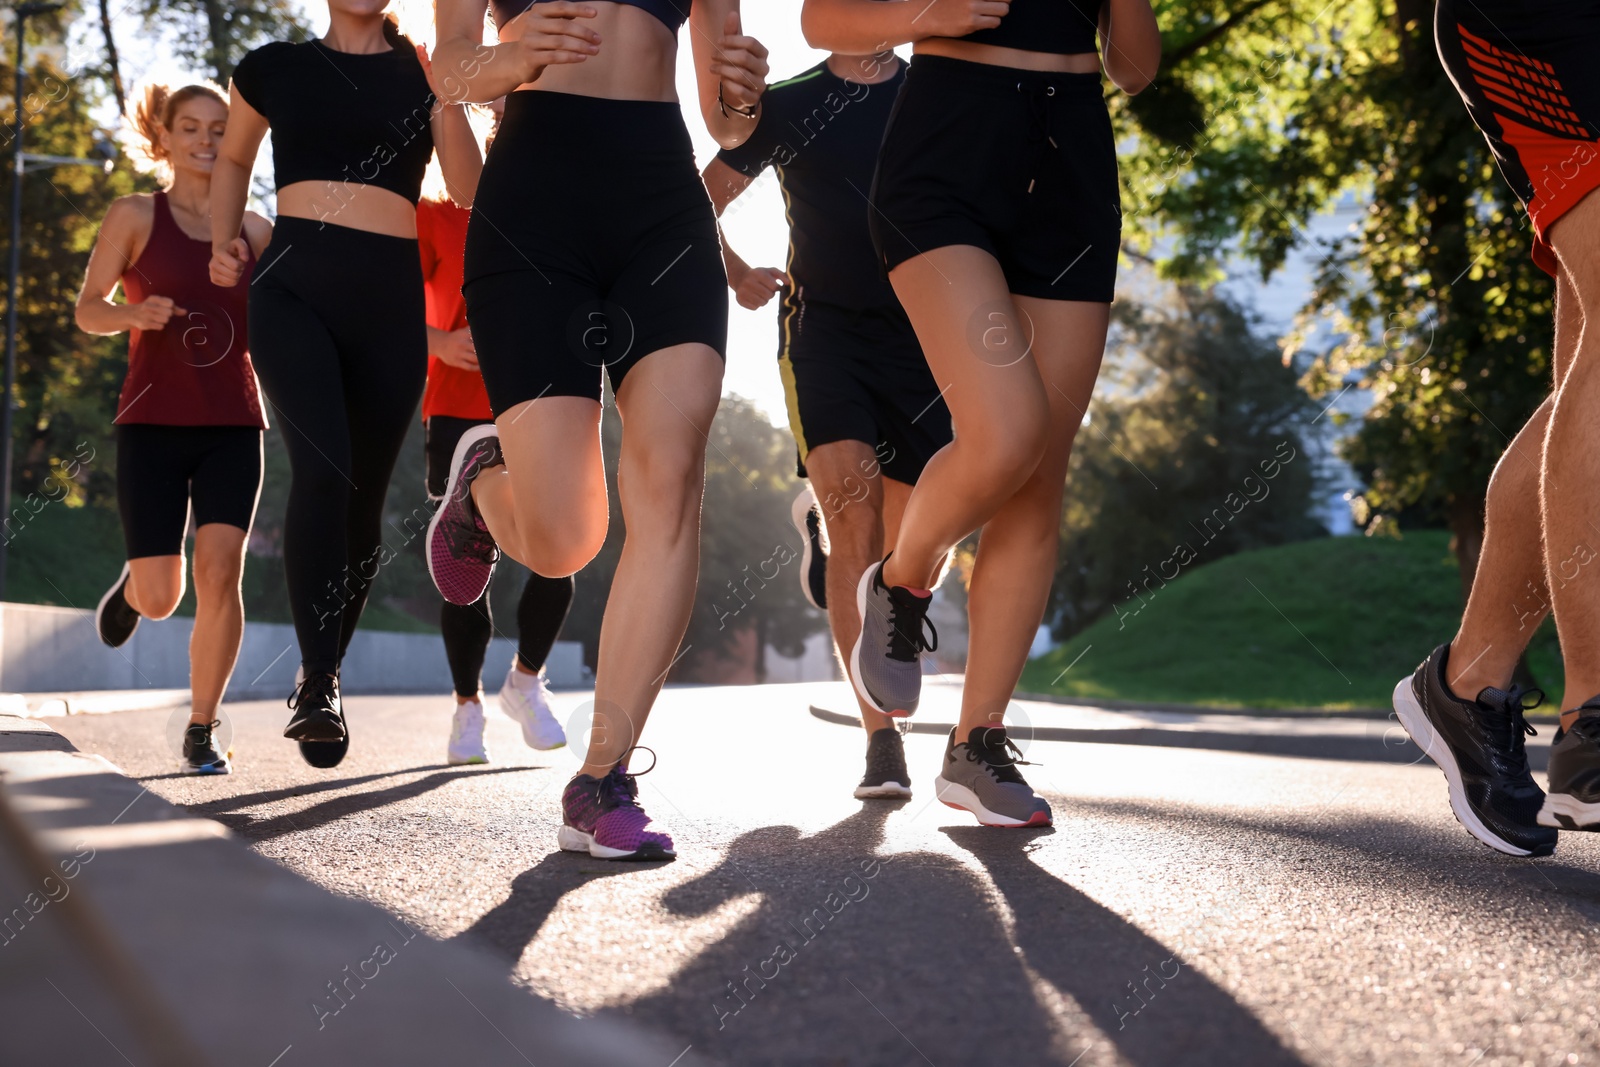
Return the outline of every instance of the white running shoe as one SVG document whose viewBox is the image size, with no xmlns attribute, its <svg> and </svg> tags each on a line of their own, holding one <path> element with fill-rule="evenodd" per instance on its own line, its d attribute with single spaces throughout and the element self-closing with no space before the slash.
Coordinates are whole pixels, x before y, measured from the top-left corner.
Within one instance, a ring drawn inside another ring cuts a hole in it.
<svg viewBox="0 0 1600 1067">
<path fill-rule="evenodd" d="M 550 694 L 543 671 L 535 675 L 522 677 L 531 679 L 531 685 L 518 686 L 518 672 L 514 663 L 499 694 L 500 707 L 504 714 L 521 726 L 525 742 L 529 747 L 540 750 L 551 750 L 565 746 L 566 739 L 563 729 L 550 710 Z"/>
<path fill-rule="evenodd" d="M 483 705 L 477 700 L 471 700 L 457 705 L 453 719 L 452 728 L 447 750 L 447 761 L 449 765 L 484 764 L 490 762 L 484 738 L 485 718 Z"/>
</svg>

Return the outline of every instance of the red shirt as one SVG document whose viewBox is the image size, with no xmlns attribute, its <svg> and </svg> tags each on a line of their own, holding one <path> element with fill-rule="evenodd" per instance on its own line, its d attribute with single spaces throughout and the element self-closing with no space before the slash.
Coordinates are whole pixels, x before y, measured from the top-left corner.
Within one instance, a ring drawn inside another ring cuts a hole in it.
<svg viewBox="0 0 1600 1067">
<path fill-rule="evenodd" d="M 465 303 L 462 295 L 464 247 L 470 212 L 448 201 L 422 200 L 417 205 L 417 223 L 419 244 L 425 287 L 426 323 L 440 331 L 454 331 L 467 326 Z M 422 403 L 422 415 L 425 420 L 435 415 L 489 421 L 494 417 L 480 373 L 450 366 L 430 353 L 426 387 Z"/>
</svg>

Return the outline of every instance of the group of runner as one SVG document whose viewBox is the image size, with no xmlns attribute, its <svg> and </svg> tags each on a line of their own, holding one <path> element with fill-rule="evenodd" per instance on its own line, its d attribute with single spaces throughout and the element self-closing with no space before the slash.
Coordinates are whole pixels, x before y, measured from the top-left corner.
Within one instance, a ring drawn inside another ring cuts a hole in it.
<svg viewBox="0 0 1600 1067">
<path fill-rule="evenodd" d="M 1024 779 L 1004 718 L 1049 596 L 1068 460 L 1101 364 L 1116 276 L 1121 218 L 1115 146 L 1101 79 L 1137 93 L 1155 77 L 1162 45 L 1148 0 L 804 0 L 801 28 L 825 61 L 769 87 L 766 48 L 741 30 L 737 0 L 438 0 L 432 59 L 401 35 L 381 0 L 329 0 L 330 28 L 320 40 L 264 45 L 239 62 L 228 101 L 204 86 L 149 93 L 136 116 L 169 184 L 112 206 L 91 259 L 78 320 L 90 332 L 133 331 L 128 378 L 118 412 L 119 494 L 129 562 L 96 613 L 106 644 L 124 644 L 141 618 L 170 615 L 184 592 L 184 532 L 193 507 L 197 604 L 186 770 L 226 772 L 215 719 L 241 636 L 240 571 L 261 477 L 262 389 L 280 421 L 293 473 L 282 547 L 301 662 L 286 732 L 315 766 L 336 765 L 349 744 L 338 673 L 374 576 L 388 478 L 420 398 L 425 422 L 428 494 L 439 502 L 425 541 L 456 698 L 450 762 L 486 761 L 480 674 L 493 628 L 487 589 L 502 553 L 533 571 L 517 607 L 519 650 L 499 698 L 535 749 L 563 744 L 540 671 L 572 600 L 573 576 L 600 551 L 610 521 L 599 431 L 604 376 L 625 424 L 617 479 L 626 533 L 600 632 L 592 741 L 564 794 L 560 847 L 611 859 L 671 859 L 675 846 L 642 809 L 631 759 L 694 606 L 706 440 L 722 389 L 729 285 L 746 308 L 780 297 L 780 369 L 807 493 L 796 503 L 808 597 L 825 611 L 859 703 L 868 749 L 859 798 L 911 795 L 899 724 L 918 709 L 924 654 L 938 647 L 928 604 L 953 547 L 981 529 L 969 590 L 970 641 L 960 712 L 933 785 L 937 798 L 991 826 L 1049 826 L 1052 810 Z M 1506 852 L 1548 853 L 1557 825 L 1600 829 L 1600 696 L 1564 714 L 1546 799 L 1527 769 L 1523 693 L 1508 682 L 1517 654 L 1492 627 L 1468 639 L 1481 599 L 1533 579 L 1594 507 L 1549 491 L 1551 469 L 1579 483 L 1595 460 L 1581 415 L 1583 311 L 1596 300 L 1596 206 L 1568 193 L 1551 209 L 1527 172 L 1519 186 L 1539 233 L 1538 255 L 1559 279 L 1557 393 L 1512 446 L 1491 487 L 1489 536 L 1463 632 L 1395 690 L 1401 722 L 1446 771 L 1455 812 L 1475 835 Z M 1555 149 L 1506 132 L 1500 70 L 1513 65 L 1502 29 L 1445 13 L 1439 14 L 1440 49 L 1502 162 Z M 720 239 L 717 216 L 769 166 L 777 173 L 791 230 L 785 268 L 752 268 Z M 1600 599 L 1556 596 L 1571 692 L 1600 693 L 1600 665 L 1579 641 Z M 722 151 L 700 173 L 675 92 L 677 37 L 688 22 L 700 114 Z M 249 173 L 270 128 L 277 188 L 277 225 L 244 210 Z M 493 106 L 497 120 L 486 160 L 467 120 L 467 101 Z M 1538 487 L 1545 476 L 1543 538 L 1509 511 Z M 1546 83 L 1576 60 L 1569 41 L 1542 40 Z M 420 199 L 424 169 L 436 151 L 449 198 Z M 1600 101 L 1573 91 L 1572 108 L 1600 120 Z M 1543 448 L 1528 474 L 1508 465 Z"/>
</svg>

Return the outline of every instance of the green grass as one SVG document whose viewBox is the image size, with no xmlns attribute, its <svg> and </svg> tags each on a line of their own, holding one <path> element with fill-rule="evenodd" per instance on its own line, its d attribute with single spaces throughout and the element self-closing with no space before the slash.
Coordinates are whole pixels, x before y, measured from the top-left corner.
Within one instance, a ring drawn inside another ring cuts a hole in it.
<svg viewBox="0 0 1600 1067">
<path fill-rule="evenodd" d="M 1138 700 L 1252 708 L 1328 708 L 1387 707 L 1395 680 L 1411 672 L 1433 646 L 1455 634 L 1461 609 L 1458 569 L 1443 531 L 1413 531 L 1400 540 L 1357 537 L 1329 538 L 1243 553 L 1188 570 L 1163 587 L 1152 581 L 1153 593 L 1124 605 L 1062 646 L 1027 664 L 1021 690 L 1091 699 Z M 1541 632 L 1529 659 L 1536 676 L 1559 692 L 1559 659 L 1552 633 Z"/>
</svg>

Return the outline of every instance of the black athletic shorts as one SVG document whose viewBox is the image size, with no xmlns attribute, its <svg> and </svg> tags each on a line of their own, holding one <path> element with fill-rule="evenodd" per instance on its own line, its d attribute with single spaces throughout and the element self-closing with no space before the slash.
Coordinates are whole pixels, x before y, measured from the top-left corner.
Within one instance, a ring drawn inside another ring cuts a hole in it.
<svg viewBox="0 0 1600 1067">
<path fill-rule="evenodd" d="M 806 478 L 805 458 L 812 447 L 840 441 L 861 441 L 872 447 L 884 476 L 914 485 L 930 457 L 952 440 L 951 415 L 924 357 L 910 321 L 898 304 L 860 311 L 804 299 L 786 291 L 780 319 L 780 373 L 784 385 L 791 429 L 799 452 L 798 475 Z"/>
<path fill-rule="evenodd" d="M 248 531 L 252 524 L 262 478 L 262 431 L 252 426 L 192 427 L 148 424 L 118 424 L 117 429 L 117 495 L 128 559 L 181 554 L 192 503 L 195 527 L 221 522 Z"/>
<path fill-rule="evenodd" d="M 450 464 L 457 445 L 467 430 L 491 421 L 436 415 L 425 420 L 425 490 L 429 498 L 436 501 L 442 500 L 446 491 Z"/>
<path fill-rule="evenodd" d="M 1526 207 L 1535 230 L 1532 259 L 1553 276 L 1559 265 L 1545 235 L 1555 222 L 1600 185 L 1600 4 L 1597 0 L 1440 0 L 1435 11 L 1435 37 L 1441 60 L 1495 156 L 1503 177 Z"/>
<path fill-rule="evenodd" d="M 603 99 L 555 92 L 526 90 L 509 93 L 503 119 L 484 166 L 466 238 L 464 292 L 468 318 L 492 409 L 499 414 L 526 400 L 547 396 L 602 397 L 602 366 L 616 390 L 632 366 L 651 352 L 692 341 L 726 353 L 727 283 L 714 214 L 694 159 L 692 146 L 678 103 Z"/>
<path fill-rule="evenodd" d="M 997 258 L 1013 295 L 1105 303 L 1113 300 L 1120 242 L 1121 210 L 1115 144 L 1099 75 L 1035 72 L 928 55 L 915 55 L 889 121 L 871 192 L 870 229 L 885 272 L 922 253 L 950 245 L 973 245 Z"/>
</svg>

